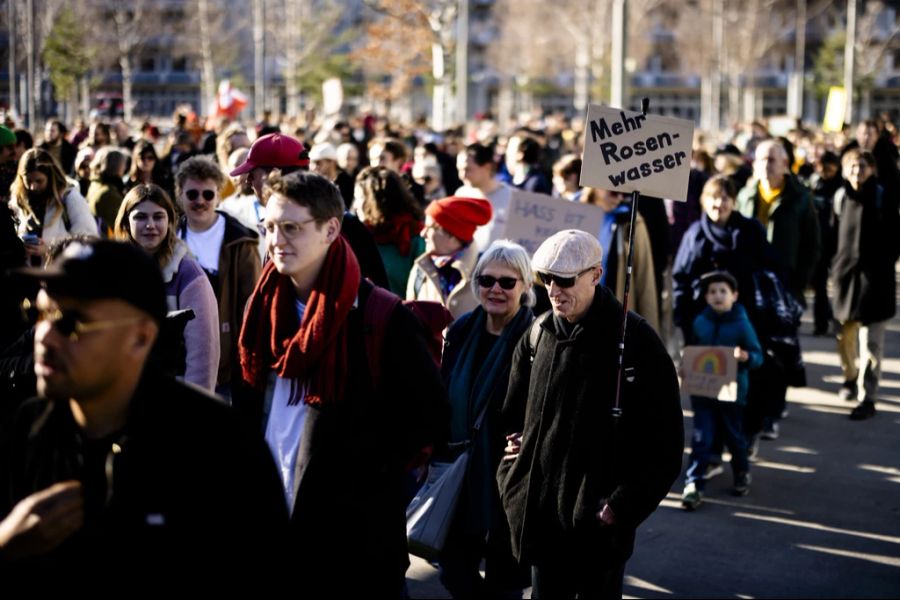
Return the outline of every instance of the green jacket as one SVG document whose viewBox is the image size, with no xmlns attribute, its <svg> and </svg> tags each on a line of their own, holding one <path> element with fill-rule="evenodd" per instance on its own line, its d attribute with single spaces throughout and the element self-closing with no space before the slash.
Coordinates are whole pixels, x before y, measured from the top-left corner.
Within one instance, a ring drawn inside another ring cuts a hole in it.
<svg viewBox="0 0 900 600">
<path fill-rule="evenodd" d="M 786 276 L 787 288 L 802 302 L 804 288 L 809 284 L 820 254 L 820 231 L 812 195 L 793 175 L 787 175 L 784 190 L 771 206 L 768 224 L 766 228 L 767 237 L 781 266 L 781 276 Z M 752 178 L 738 194 L 736 209 L 747 218 L 755 219 L 759 203 L 761 199 L 758 190 L 759 179 Z"/>
<path fill-rule="evenodd" d="M 111 237 L 108 233 L 114 228 L 117 215 L 124 196 L 122 184 L 109 178 L 92 178 L 86 199 L 91 210 L 95 217 L 99 217 L 102 221 L 102 236 Z"/>
</svg>

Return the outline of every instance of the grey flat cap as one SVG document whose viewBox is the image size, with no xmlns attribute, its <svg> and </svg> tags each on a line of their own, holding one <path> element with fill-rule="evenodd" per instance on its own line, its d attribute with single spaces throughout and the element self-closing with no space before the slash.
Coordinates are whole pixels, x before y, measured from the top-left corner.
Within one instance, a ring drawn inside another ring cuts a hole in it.
<svg viewBox="0 0 900 600">
<path fill-rule="evenodd" d="M 602 261 L 602 248 L 596 237 L 586 232 L 579 230 L 570 229 L 561 231 L 553 235 L 543 242 L 534 255 L 532 261 L 532 266 L 535 271 L 553 274 L 564 277 L 574 276 L 589 268 L 599 265 Z"/>
</svg>

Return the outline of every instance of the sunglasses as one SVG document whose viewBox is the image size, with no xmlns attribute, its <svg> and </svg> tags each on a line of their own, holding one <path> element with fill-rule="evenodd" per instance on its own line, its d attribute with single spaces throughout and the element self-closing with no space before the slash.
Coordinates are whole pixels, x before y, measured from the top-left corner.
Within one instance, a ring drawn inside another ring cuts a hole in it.
<svg viewBox="0 0 900 600">
<path fill-rule="evenodd" d="M 77 315 L 67 311 L 63 311 L 57 308 L 51 309 L 39 309 L 26 299 L 21 306 L 23 314 L 29 322 L 49 322 L 56 330 L 60 334 L 73 342 L 77 342 L 82 335 L 92 332 L 121 326 L 136 322 L 143 317 L 132 317 L 110 320 L 87 322 L 80 321 Z"/>
<path fill-rule="evenodd" d="M 201 191 L 196 189 L 191 189 L 184 192 L 189 201 L 195 201 L 201 196 Z M 213 200 L 216 195 L 216 190 L 206 189 L 202 191 L 202 196 L 205 201 L 209 202 Z"/>
<path fill-rule="evenodd" d="M 497 278 L 489 275 L 482 275 L 477 277 L 477 282 L 480 287 L 487 289 L 493 288 L 495 283 L 499 283 L 500 288 L 504 290 L 510 290 L 514 288 L 519 280 L 518 278 L 510 277 L 501 277 Z"/>
<path fill-rule="evenodd" d="M 578 275 L 566 277 L 556 275 L 548 273 L 538 272 L 537 275 L 537 279 L 544 285 L 548 287 L 555 282 L 557 286 L 564 289 L 573 287 L 578 279 L 584 274 L 592 271 L 594 267 L 591 267 L 576 274 Z"/>
<path fill-rule="evenodd" d="M 153 155 L 148 155 L 141 155 L 140 158 L 143 161 L 156 161 L 156 157 Z"/>
</svg>

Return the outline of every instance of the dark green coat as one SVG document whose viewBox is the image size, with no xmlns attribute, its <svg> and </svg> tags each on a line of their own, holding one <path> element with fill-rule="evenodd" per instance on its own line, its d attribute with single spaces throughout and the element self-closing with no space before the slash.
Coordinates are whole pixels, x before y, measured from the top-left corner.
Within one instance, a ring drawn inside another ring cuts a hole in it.
<svg viewBox="0 0 900 600">
<path fill-rule="evenodd" d="M 780 262 L 782 274 L 787 277 L 786 286 L 802 303 L 804 289 L 809 284 L 820 253 L 820 232 L 817 214 L 811 193 L 793 175 L 788 175 L 785 180 L 785 187 L 780 196 L 773 205 L 766 230 L 768 242 L 773 246 L 776 257 Z M 758 206 L 761 201 L 758 190 L 759 180 L 754 178 L 738 193 L 736 209 L 747 218 L 756 218 Z"/>
</svg>

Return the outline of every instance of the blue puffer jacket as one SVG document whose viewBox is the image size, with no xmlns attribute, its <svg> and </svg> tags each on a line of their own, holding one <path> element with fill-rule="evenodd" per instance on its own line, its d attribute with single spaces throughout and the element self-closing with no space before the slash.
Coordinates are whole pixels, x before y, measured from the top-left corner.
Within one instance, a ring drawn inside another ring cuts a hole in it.
<svg viewBox="0 0 900 600">
<path fill-rule="evenodd" d="M 739 346 L 748 352 L 749 360 L 742 363 L 738 361 L 737 382 L 737 403 L 742 406 L 746 404 L 749 381 L 748 370 L 760 367 L 763 363 L 763 355 L 760 343 L 753 327 L 743 306 L 736 303 L 728 313 L 718 314 L 709 305 L 695 319 L 693 323 L 694 344 L 708 346 L 726 346 L 730 347 Z"/>
</svg>

